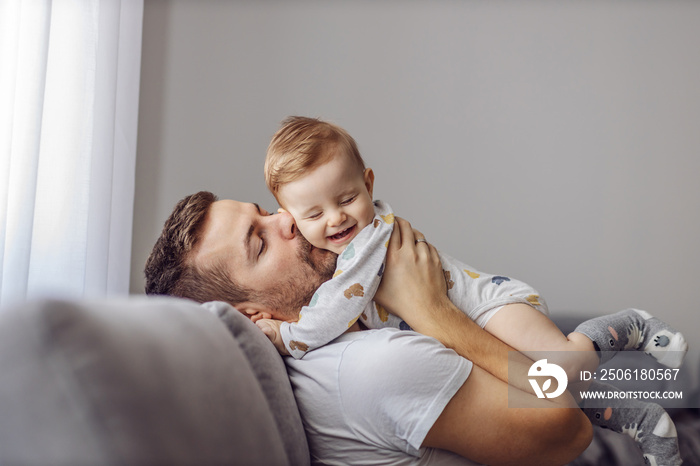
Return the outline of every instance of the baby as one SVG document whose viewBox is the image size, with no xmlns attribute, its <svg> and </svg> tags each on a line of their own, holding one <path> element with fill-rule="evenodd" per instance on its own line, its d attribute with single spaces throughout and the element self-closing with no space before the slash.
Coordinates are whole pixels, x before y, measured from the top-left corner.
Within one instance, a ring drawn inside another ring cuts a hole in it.
<svg viewBox="0 0 700 466">
<path fill-rule="evenodd" d="M 280 352 L 301 359 L 306 353 L 333 340 L 359 320 L 370 328 L 390 327 L 411 329 L 406 323 L 386 311 L 372 300 L 381 280 L 387 246 L 393 227 L 394 215 L 389 205 L 372 199 L 374 172 L 365 166 L 354 139 L 342 128 L 321 120 L 303 117 L 289 117 L 270 142 L 265 165 L 265 181 L 282 208 L 292 215 L 301 234 L 315 247 L 332 251 L 339 255 L 334 277 L 319 288 L 296 322 L 279 322 L 279 337 L 271 339 Z M 440 254 L 450 299 L 460 309 L 484 329 L 519 351 L 551 351 L 567 357 L 555 362 L 566 370 L 570 381 L 577 380 L 580 370 L 591 371 L 614 356 L 619 350 L 643 350 L 664 365 L 675 368 L 680 366 L 687 347 L 684 337 L 665 323 L 643 311 L 630 309 L 584 322 L 572 333 L 565 337 L 549 318 L 546 303 L 536 290 L 514 278 L 483 273 L 444 254 Z M 582 408 L 594 424 L 627 433 L 636 440 L 649 464 L 681 464 L 675 428 L 667 413 L 659 405 L 632 401 L 624 406 L 638 408 L 633 410 L 608 409 L 604 411 L 583 404 Z M 592 390 L 618 390 L 593 381 Z"/>
</svg>

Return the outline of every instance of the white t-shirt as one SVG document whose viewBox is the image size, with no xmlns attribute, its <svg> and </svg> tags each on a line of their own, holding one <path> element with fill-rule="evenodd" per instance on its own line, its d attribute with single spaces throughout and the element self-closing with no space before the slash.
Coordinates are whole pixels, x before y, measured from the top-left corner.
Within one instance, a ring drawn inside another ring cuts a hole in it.
<svg viewBox="0 0 700 466">
<path fill-rule="evenodd" d="M 391 464 L 396 465 L 471 465 L 476 464 L 446 451 L 421 447 L 423 440 L 449 401 L 466 380 L 472 368 L 472 363 L 446 348 L 435 339 L 410 331 L 387 328 L 346 333 L 327 345 L 310 352 L 301 361 L 287 356 L 285 361 L 305 427 L 314 464 L 361 465 Z"/>
</svg>

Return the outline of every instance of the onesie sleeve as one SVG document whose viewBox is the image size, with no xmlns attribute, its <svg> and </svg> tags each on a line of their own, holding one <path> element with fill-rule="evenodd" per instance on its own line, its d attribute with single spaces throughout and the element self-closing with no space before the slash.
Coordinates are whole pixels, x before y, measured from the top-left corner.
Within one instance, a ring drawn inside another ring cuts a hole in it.
<svg viewBox="0 0 700 466">
<path fill-rule="evenodd" d="M 434 339 L 411 331 L 402 331 L 394 329 L 373 330 L 374 335 L 366 341 L 355 341 L 345 349 L 342 357 L 339 383 L 340 389 L 340 401 L 348 424 L 359 438 L 383 448 L 402 451 L 413 456 L 421 456 L 421 446 L 427 434 L 448 403 L 468 378 L 472 368 L 472 362 L 463 358 Z"/>
<path fill-rule="evenodd" d="M 364 228 L 348 245 L 338 257 L 336 268 L 333 278 L 320 286 L 307 306 L 302 307 L 298 321 L 293 323 L 282 323 L 280 330 L 281 336 L 286 348 L 294 358 L 301 359 L 307 352 L 326 344 L 339 336 L 355 323 L 366 307 L 370 304 L 379 285 L 383 274 L 387 247 L 393 228 L 394 216 L 387 204 L 376 200 L 375 205 L 375 216 L 372 223 Z"/>
</svg>

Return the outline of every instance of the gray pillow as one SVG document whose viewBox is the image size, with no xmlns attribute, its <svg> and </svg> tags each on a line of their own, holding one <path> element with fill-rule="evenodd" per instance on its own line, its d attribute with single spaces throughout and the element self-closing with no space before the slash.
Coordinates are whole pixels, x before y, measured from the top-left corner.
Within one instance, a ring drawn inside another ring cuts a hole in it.
<svg viewBox="0 0 700 466">
<path fill-rule="evenodd" d="M 289 464 L 274 418 L 247 359 L 236 341 L 216 317 L 195 303 L 172 298 L 140 299 L 76 302 L 50 301 L 35 302 L 0 311 L 0 464 L 63 465 L 128 464 L 227 464 L 260 465 Z"/>
<path fill-rule="evenodd" d="M 276 420 L 288 456 L 292 465 L 305 465 L 310 463 L 308 445 L 303 426 L 284 363 L 275 348 L 267 338 L 249 319 L 227 303 L 219 302 L 204 303 L 203 306 L 218 316 L 224 322 L 236 339 L 251 363 L 252 369 L 261 385 Z"/>
</svg>

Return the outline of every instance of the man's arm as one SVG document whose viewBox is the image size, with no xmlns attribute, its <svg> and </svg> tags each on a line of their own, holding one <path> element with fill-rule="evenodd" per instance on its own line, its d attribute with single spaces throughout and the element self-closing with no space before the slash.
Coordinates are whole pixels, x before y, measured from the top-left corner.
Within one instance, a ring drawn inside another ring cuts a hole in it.
<svg viewBox="0 0 700 466">
<path fill-rule="evenodd" d="M 580 455 L 590 443 L 592 436 L 592 426 L 579 408 L 554 407 L 551 402 L 512 388 L 479 367 L 474 365 L 468 378 L 446 406 L 423 440 L 423 446 L 448 450 L 475 461 L 491 465 L 534 465 L 538 466 L 567 464 Z M 508 408 L 509 399 L 519 404 L 526 403 L 533 407 L 525 408 Z"/>
<path fill-rule="evenodd" d="M 504 382 L 508 382 L 508 352 L 515 350 L 486 332 L 454 305 L 447 296 L 445 281 L 439 256 L 436 249 L 428 243 L 415 243 L 416 235 L 408 222 L 398 217 L 388 248 L 385 272 L 380 286 L 375 296 L 375 300 L 390 312 L 402 318 L 417 332 L 436 338 L 447 347 L 454 349 L 457 353 L 483 368 Z"/>
<path fill-rule="evenodd" d="M 452 304 L 447 295 L 439 256 L 432 245 L 425 243 L 415 243 L 416 236 L 409 223 L 398 218 L 387 253 L 387 264 L 382 283 L 375 298 L 381 305 L 402 318 L 416 331 L 435 338 L 475 364 L 470 376 L 448 404 L 425 438 L 424 445 L 449 450 L 474 460 L 492 464 L 563 464 L 575 458 L 590 442 L 592 434 L 591 425 L 568 394 L 554 400 L 536 398 L 526 379 L 530 361 L 523 357 L 518 364 L 512 361 L 510 375 L 510 385 L 521 389 L 509 389 L 508 355 L 511 348 L 482 329 Z M 535 408 L 508 408 L 509 396 L 518 398 L 518 404 L 526 402 Z"/>
</svg>

